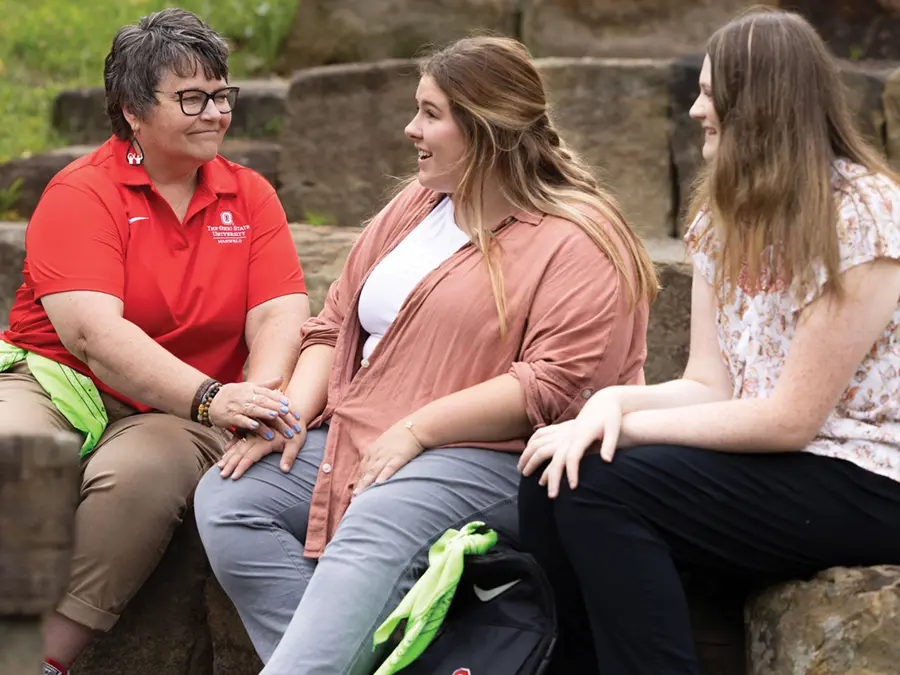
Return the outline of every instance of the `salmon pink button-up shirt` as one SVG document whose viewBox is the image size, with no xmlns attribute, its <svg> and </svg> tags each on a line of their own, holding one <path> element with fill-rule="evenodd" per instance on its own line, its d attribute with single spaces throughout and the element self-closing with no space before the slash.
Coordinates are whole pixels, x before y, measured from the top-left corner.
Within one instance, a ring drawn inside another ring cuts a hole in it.
<svg viewBox="0 0 900 675">
<path fill-rule="evenodd" d="M 576 224 L 557 217 L 519 212 L 494 229 L 506 294 L 508 335 L 502 339 L 488 272 L 481 253 L 471 244 L 464 246 L 425 277 L 410 293 L 393 323 L 368 359 L 360 358 L 365 336 L 358 318 L 359 295 L 371 269 L 421 221 L 443 196 L 416 183 L 403 190 L 368 224 L 350 254 L 340 278 L 331 285 L 323 311 L 303 325 L 301 349 L 321 343 L 336 348 L 324 412 L 311 426 L 330 423 L 324 456 L 312 497 L 305 549 L 308 558 L 320 556 L 350 503 L 362 452 L 388 428 L 434 400 L 507 373 L 521 383 L 528 418 L 535 428 L 574 418 L 589 397 L 599 388 L 637 382 L 645 359 L 648 308 L 640 302 L 632 309 L 629 291 L 609 260 Z M 472 438 L 458 444 L 521 453 L 527 438 L 491 443 Z"/>
</svg>

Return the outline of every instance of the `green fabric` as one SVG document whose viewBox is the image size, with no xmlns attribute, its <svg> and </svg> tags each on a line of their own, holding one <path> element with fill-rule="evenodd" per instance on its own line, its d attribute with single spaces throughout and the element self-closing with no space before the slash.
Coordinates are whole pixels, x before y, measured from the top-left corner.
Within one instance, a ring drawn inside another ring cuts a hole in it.
<svg viewBox="0 0 900 675">
<path fill-rule="evenodd" d="M 108 424 L 108 416 L 96 385 L 90 378 L 65 365 L 7 343 L 0 340 L 0 373 L 5 372 L 20 362 L 25 361 L 32 374 L 49 396 L 54 405 L 73 427 L 86 436 L 79 455 L 83 458 L 93 450 Z"/>
<path fill-rule="evenodd" d="M 403 638 L 385 662 L 380 667 L 374 675 L 392 675 L 414 662 L 425 650 L 434 638 L 448 611 L 463 571 L 464 555 L 485 554 L 497 543 L 497 534 L 492 530 L 484 530 L 484 523 L 476 521 L 467 524 L 459 531 L 450 528 L 429 550 L 429 567 L 394 611 L 376 631 L 373 648 L 387 641 L 402 620 L 407 619 Z"/>
</svg>

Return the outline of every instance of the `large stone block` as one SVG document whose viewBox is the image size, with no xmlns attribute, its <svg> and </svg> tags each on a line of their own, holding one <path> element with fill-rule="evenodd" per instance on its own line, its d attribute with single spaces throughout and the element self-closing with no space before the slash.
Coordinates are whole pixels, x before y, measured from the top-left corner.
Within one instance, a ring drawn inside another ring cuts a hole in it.
<svg viewBox="0 0 900 675">
<path fill-rule="evenodd" d="M 857 63 L 841 61 L 841 72 L 848 102 L 854 114 L 857 126 L 867 140 L 884 154 L 887 152 L 885 144 L 886 126 L 884 99 L 886 82 L 892 70 L 877 63 Z"/>
<path fill-rule="evenodd" d="M 230 136 L 264 139 L 276 139 L 281 127 L 288 85 L 285 80 L 274 78 L 269 79 L 237 81 L 233 83 L 241 88 L 237 105 L 233 111 L 230 132 Z M 112 135 L 112 129 L 106 113 L 105 91 L 103 87 L 87 87 L 61 91 L 54 100 L 51 114 L 51 123 L 71 144 L 100 144 Z"/>
<path fill-rule="evenodd" d="M 22 272 L 25 256 L 25 223 L 16 222 L 10 223 L 0 222 L 0 331 L 8 326 L 9 311 L 12 305 L 16 291 L 23 283 Z"/>
<path fill-rule="evenodd" d="M 40 624 L 42 616 L 53 609 L 66 588 L 74 533 L 74 515 L 77 501 L 79 468 L 78 461 L 79 438 L 73 434 L 41 431 L 26 435 L 12 434 L 0 435 L 0 675 L 38 674 L 42 654 Z"/>
<path fill-rule="evenodd" d="M 689 353 L 692 270 L 684 244 L 675 238 L 645 241 L 649 253 L 656 266 L 662 290 L 651 308 L 647 336 L 648 353 L 645 368 L 645 376 L 649 385 L 680 378 L 684 371 Z"/>
<path fill-rule="evenodd" d="M 680 234 L 686 230 L 686 226 L 683 222 L 691 197 L 694 181 L 703 165 L 701 150 L 703 143 L 703 134 L 700 125 L 689 116 L 689 111 L 699 93 L 698 80 L 704 58 L 704 52 L 681 56 L 673 63 L 670 80 L 670 113 L 672 117 L 672 130 L 670 138 L 670 153 L 673 169 L 676 232 Z"/>
<path fill-rule="evenodd" d="M 343 226 L 357 226 L 380 209 L 397 183 L 396 177 L 407 175 L 415 169 L 416 151 L 403 131 L 415 112 L 415 92 L 418 80 L 416 62 L 391 60 L 376 63 L 312 68 L 298 72 L 293 79 L 288 96 L 287 119 L 281 138 L 283 150 L 280 172 L 282 187 L 280 195 L 289 219 Z"/>
<path fill-rule="evenodd" d="M 79 438 L 73 434 L 38 430 L 34 434 L 6 433 L 0 437 L 0 619 L 10 617 L 36 617 L 53 608 L 65 590 L 74 533 L 74 516 L 78 494 L 78 464 Z"/>
<path fill-rule="evenodd" d="M 290 228 L 304 272 L 312 314 L 317 315 L 322 309 L 327 291 L 332 283 L 341 273 L 345 261 L 362 228 L 344 228 L 332 226 L 317 226 L 306 224 L 293 224 Z"/>
<path fill-rule="evenodd" d="M 586 0 L 532 0 L 524 5 L 522 29 L 522 38 L 536 56 L 671 57 L 704 49 L 707 40 L 715 30 L 742 10 L 756 3 L 750 0 Z"/>
<path fill-rule="evenodd" d="M 103 87 L 84 87 L 60 92 L 55 98 L 51 111 L 51 125 L 71 143 L 82 144 L 99 144 L 112 135 L 112 129 L 106 113 L 105 91 Z"/>
<path fill-rule="evenodd" d="M 411 58 L 420 55 L 424 47 L 431 45 L 441 46 L 479 29 L 510 35 L 516 35 L 519 0 L 303 0 L 299 4 L 292 30 L 288 36 L 281 55 L 281 69 L 286 72 L 305 67 L 340 63 L 363 62 L 397 58 Z"/>
<path fill-rule="evenodd" d="M 665 237 L 671 234 L 674 226 L 671 165 L 669 154 L 670 127 L 668 89 L 670 62 L 666 60 L 632 59 L 548 59 L 538 59 L 537 65 L 545 82 L 553 115 L 563 137 L 589 164 L 597 169 L 596 173 L 618 197 L 632 226 L 643 237 Z"/>
<path fill-rule="evenodd" d="M 782 8 L 797 11 L 806 16 L 835 53 L 841 57 L 855 59 L 900 59 L 900 42 L 897 38 L 900 33 L 900 2 L 896 0 L 779 0 Z"/>
<path fill-rule="evenodd" d="M 794 581 L 769 588 L 748 604 L 746 613 L 748 628 L 750 675 L 894 675 L 900 663 L 900 644 L 897 639 L 900 629 L 900 566 L 878 566 L 869 568 L 835 568 L 822 572 L 809 581 Z"/>
<path fill-rule="evenodd" d="M 79 145 L 55 149 L 43 154 L 14 159 L 0 164 L 0 190 L 9 191 L 12 198 L 8 213 L 0 215 L 0 217 L 26 219 L 31 216 L 46 186 L 55 175 L 73 161 L 93 150 L 95 146 Z"/>
<path fill-rule="evenodd" d="M 669 81 L 672 124 L 670 147 L 676 185 L 677 229 L 679 234 L 684 232 L 687 224 L 683 220 L 691 195 L 693 183 L 703 164 L 701 152 L 703 138 L 699 124 L 690 118 L 689 111 L 699 93 L 698 80 L 704 56 L 702 52 L 683 56 L 673 62 L 671 77 Z M 854 114 L 857 125 L 865 138 L 883 153 L 888 152 L 885 146 L 886 127 L 886 120 L 889 94 L 886 85 L 892 70 L 876 63 L 864 64 L 840 61 L 841 73 L 848 102 Z M 898 142 L 897 157 L 900 158 L 900 142 Z M 900 119 L 900 104 L 896 115 Z M 900 138 L 900 122 L 897 133 Z"/>
<path fill-rule="evenodd" d="M 900 68 L 896 68 L 887 78 L 883 98 L 886 129 L 886 136 L 887 154 L 894 170 L 900 171 Z"/>
<path fill-rule="evenodd" d="M 126 609 L 116 626 L 91 646 L 76 662 L 75 671 L 83 675 L 212 675 L 212 648 L 205 602 L 205 587 L 210 569 L 190 511 L 176 533 L 159 565 Z"/>
</svg>

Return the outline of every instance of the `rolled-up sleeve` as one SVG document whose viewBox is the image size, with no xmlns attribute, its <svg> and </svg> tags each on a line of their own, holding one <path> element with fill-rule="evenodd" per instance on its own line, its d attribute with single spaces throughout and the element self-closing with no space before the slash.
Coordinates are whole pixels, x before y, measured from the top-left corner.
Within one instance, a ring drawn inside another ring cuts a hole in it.
<svg viewBox="0 0 900 675">
<path fill-rule="evenodd" d="M 631 371 L 643 365 L 635 362 L 633 346 L 636 334 L 646 323 L 635 319 L 647 309 L 640 303 L 632 310 L 626 280 L 620 279 L 609 259 L 585 237 L 571 236 L 561 247 L 548 266 L 534 296 L 518 361 L 512 364 L 509 373 L 520 382 L 524 394 L 528 419 L 535 429 L 575 417 L 588 398 L 599 389 L 617 384 L 634 375 Z M 642 362 L 643 350 L 639 350 Z"/>
</svg>

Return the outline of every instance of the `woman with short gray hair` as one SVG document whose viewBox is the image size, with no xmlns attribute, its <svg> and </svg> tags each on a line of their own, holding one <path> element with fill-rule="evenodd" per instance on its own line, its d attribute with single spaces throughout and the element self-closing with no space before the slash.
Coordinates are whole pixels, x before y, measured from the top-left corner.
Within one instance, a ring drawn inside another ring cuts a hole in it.
<svg viewBox="0 0 900 675">
<path fill-rule="evenodd" d="M 218 155 L 239 91 L 228 82 L 227 45 L 215 31 L 188 11 L 169 9 L 150 15 L 118 31 L 104 66 L 107 108 L 114 135 L 99 148 L 68 166 L 49 183 L 28 227 L 23 283 L 10 314 L 10 329 L 0 335 L 0 428 L 7 432 L 53 429 L 81 433 L 82 494 L 76 511 L 74 552 L 69 589 L 45 624 L 45 675 L 63 675 L 98 631 L 108 631 L 157 564 L 188 507 L 198 478 L 221 456 L 231 429 L 270 440 L 291 438 L 303 429 L 281 389 L 297 360 L 301 326 L 309 313 L 303 276 L 284 213 L 274 190 L 263 177 Z"/>
</svg>

